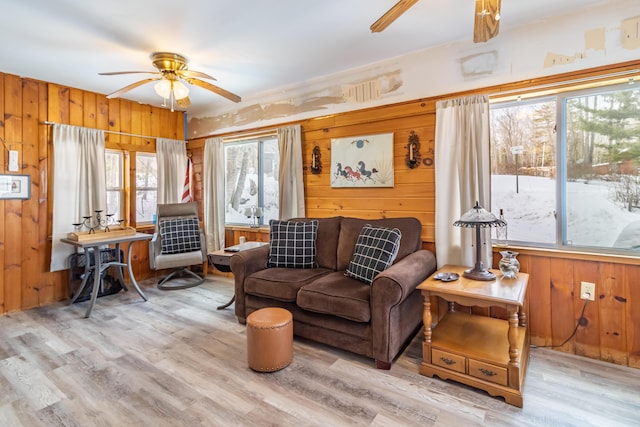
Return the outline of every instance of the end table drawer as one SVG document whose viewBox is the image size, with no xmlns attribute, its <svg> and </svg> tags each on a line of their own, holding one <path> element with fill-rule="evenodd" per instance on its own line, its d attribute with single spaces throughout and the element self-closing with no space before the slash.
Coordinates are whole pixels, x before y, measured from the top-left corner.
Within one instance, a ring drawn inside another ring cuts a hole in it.
<svg viewBox="0 0 640 427">
<path fill-rule="evenodd" d="M 505 368 L 471 359 L 469 359 L 469 375 L 488 381 L 502 385 L 507 386 L 508 382 L 507 369 Z"/>
<path fill-rule="evenodd" d="M 465 358 L 461 356 L 436 349 L 432 349 L 432 364 L 439 366 L 458 372 L 462 373 L 466 373 Z"/>
</svg>

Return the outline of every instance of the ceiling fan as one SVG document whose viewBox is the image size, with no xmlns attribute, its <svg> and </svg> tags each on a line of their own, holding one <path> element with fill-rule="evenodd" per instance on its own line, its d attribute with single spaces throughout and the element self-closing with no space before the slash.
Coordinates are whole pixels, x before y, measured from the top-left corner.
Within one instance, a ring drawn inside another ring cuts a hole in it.
<svg viewBox="0 0 640 427">
<path fill-rule="evenodd" d="M 500 15 L 501 0 L 475 0 L 474 31 L 474 43 L 485 42 L 498 35 Z M 371 32 L 381 32 L 386 28 L 419 0 L 400 0 L 390 9 L 375 22 L 370 26 Z"/>
<path fill-rule="evenodd" d="M 241 102 L 241 97 L 217 86 L 201 79 L 217 80 L 215 78 L 199 71 L 188 70 L 186 58 L 180 54 L 165 52 L 153 52 L 151 56 L 152 64 L 159 71 L 127 71 L 98 73 L 102 75 L 116 75 L 138 73 L 144 73 L 156 75 L 156 77 L 152 77 L 141 80 L 124 87 L 108 95 L 107 98 L 116 98 L 133 89 L 150 82 L 157 81 L 154 88 L 157 94 L 165 100 L 165 106 L 167 100 L 171 100 L 171 107 L 173 112 L 173 100 L 180 108 L 188 108 L 191 104 L 188 95 L 189 89 L 183 82 L 203 88 L 222 96 L 234 102 Z"/>
</svg>

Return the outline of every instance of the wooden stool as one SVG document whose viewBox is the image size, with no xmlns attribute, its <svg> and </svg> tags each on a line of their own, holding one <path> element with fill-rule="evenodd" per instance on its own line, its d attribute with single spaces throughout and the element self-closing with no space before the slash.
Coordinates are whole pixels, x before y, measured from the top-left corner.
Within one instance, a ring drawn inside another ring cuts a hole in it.
<svg viewBox="0 0 640 427">
<path fill-rule="evenodd" d="M 246 319 L 247 349 L 247 355 L 249 367 L 257 372 L 271 372 L 279 370 L 287 366 L 291 363 L 293 355 L 293 326 L 291 313 L 287 309 L 273 307 L 260 309 L 250 314 Z"/>
</svg>

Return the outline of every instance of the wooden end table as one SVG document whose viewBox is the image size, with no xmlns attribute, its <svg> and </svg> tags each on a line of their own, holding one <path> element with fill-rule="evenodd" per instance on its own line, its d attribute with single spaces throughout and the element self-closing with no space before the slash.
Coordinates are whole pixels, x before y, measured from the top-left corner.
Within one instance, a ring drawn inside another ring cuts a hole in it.
<svg viewBox="0 0 640 427">
<path fill-rule="evenodd" d="M 503 396 L 506 402 L 519 407 L 523 407 L 523 388 L 529 353 L 529 337 L 523 305 L 526 294 L 529 275 L 521 272 L 513 279 L 503 278 L 500 272 L 493 270 L 498 279 L 491 281 L 480 281 L 468 279 L 461 275 L 467 267 L 447 265 L 437 271 L 418 286 L 424 298 L 423 321 L 424 325 L 423 360 L 420 366 L 420 373 L 430 377 L 436 375 L 443 379 L 451 379 L 486 391 L 493 396 Z M 508 312 L 508 319 L 504 320 L 455 310 L 455 303 L 467 307 L 502 307 Z M 439 297 L 448 302 L 448 311 L 432 327 L 431 296 Z M 445 282 L 435 279 L 435 275 L 444 272 L 458 273 L 461 277 L 455 281 Z"/>
<path fill-rule="evenodd" d="M 220 271 L 228 273 L 231 272 L 230 264 L 231 258 L 235 253 L 246 250 L 269 244 L 268 242 L 251 241 L 221 249 L 207 254 L 208 262 Z M 230 301 L 223 305 L 217 307 L 218 311 L 224 309 L 230 306 L 235 300 L 235 293 Z"/>
</svg>

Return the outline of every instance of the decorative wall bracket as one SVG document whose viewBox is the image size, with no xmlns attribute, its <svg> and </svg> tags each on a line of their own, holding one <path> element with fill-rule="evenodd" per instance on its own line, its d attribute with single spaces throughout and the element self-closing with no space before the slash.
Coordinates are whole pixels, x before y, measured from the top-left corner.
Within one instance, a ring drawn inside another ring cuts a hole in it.
<svg viewBox="0 0 640 427">
<path fill-rule="evenodd" d="M 409 137 L 407 147 L 406 145 L 407 151 L 406 162 L 407 166 L 411 169 L 418 167 L 421 161 L 420 146 L 419 138 L 417 134 L 413 131 L 411 131 Z"/>
<path fill-rule="evenodd" d="M 321 159 L 321 155 L 319 146 L 315 146 L 312 152 L 311 163 L 311 173 L 316 174 L 317 174 L 321 173 L 322 169 Z"/>
</svg>

